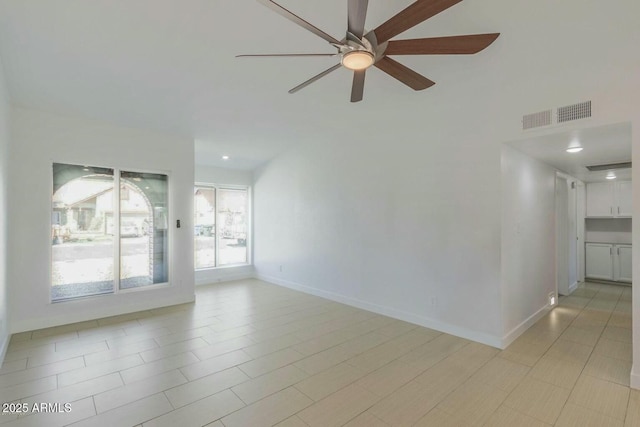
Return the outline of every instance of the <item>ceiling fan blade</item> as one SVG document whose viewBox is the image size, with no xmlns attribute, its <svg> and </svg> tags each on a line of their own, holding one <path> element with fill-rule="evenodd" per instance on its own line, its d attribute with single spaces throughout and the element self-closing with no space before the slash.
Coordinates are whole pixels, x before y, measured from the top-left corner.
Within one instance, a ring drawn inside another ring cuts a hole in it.
<svg viewBox="0 0 640 427">
<path fill-rule="evenodd" d="M 277 13 L 293 22 L 302 27 L 331 43 L 341 44 L 341 42 L 309 23 L 273 1 L 269 0 L 258 0 L 258 1 Z"/>
<path fill-rule="evenodd" d="M 366 70 L 361 70 L 357 71 L 354 71 L 354 75 L 352 87 L 351 98 L 351 102 L 357 102 L 362 101 L 363 97 Z"/>
<path fill-rule="evenodd" d="M 332 54 L 246 54 L 236 55 L 236 58 L 247 57 L 332 57 L 338 55 L 336 52 Z"/>
<path fill-rule="evenodd" d="M 342 67 L 343 66 L 339 63 L 306 81 L 290 90 L 289 91 L 290 95 L 300 90 L 314 82 L 334 71 Z"/>
<path fill-rule="evenodd" d="M 368 5 L 368 0 L 349 0 L 348 5 L 348 32 L 353 34 L 359 38 L 363 38 L 366 17 Z"/>
<path fill-rule="evenodd" d="M 467 35 L 461 36 L 443 37 L 389 41 L 385 53 L 387 55 L 426 55 L 449 54 L 474 54 L 484 49 L 494 42 L 500 34 L 498 33 L 487 34 Z"/>
<path fill-rule="evenodd" d="M 463 0 L 418 0 L 375 29 L 374 32 L 377 38 L 379 44 L 386 42 L 396 35 L 400 34 L 418 24 L 443 11 Z"/>
<path fill-rule="evenodd" d="M 376 67 L 408 86 L 417 91 L 429 88 L 436 83 L 432 81 L 390 58 L 386 56 L 374 64 Z"/>
</svg>

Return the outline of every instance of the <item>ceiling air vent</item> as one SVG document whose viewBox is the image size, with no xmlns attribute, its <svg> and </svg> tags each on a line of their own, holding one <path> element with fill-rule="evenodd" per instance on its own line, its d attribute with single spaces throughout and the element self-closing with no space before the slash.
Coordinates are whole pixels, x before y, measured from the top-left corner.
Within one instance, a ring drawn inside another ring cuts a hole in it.
<svg viewBox="0 0 640 427">
<path fill-rule="evenodd" d="M 599 171 L 617 169 L 624 169 L 631 168 L 632 166 L 632 162 L 624 162 L 620 163 L 606 164 L 598 165 L 586 166 L 586 168 L 590 171 Z"/>
<path fill-rule="evenodd" d="M 592 117 L 591 101 L 587 101 L 580 103 L 563 107 L 559 107 L 557 111 L 557 122 L 560 123 L 581 119 Z"/>
<path fill-rule="evenodd" d="M 524 115 L 522 121 L 523 126 L 523 130 L 525 130 L 545 126 L 551 125 L 552 110 L 547 110 L 541 112 Z"/>
</svg>

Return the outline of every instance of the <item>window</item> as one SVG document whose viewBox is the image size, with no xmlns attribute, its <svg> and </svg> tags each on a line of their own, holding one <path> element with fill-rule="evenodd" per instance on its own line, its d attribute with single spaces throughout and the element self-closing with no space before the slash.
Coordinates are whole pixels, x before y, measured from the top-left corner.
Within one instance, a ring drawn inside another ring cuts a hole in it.
<svg viewBox="0 0 640 427">
<path fill-rule="evenodd" d="M 195 187 L 195 231 L 195 269 L 202 269 L 241 264 L 246 264 L 248 260 L 247 242 L 248 238 L 248 210 L 249 200 L 247 188 L 233 188 L 218 186 L 203 185 Z"/>
<path fill-rule="evenodd" d="M 115 169 L 54 163 L 53 168 L 53 182 L 51 239 L 52 245 L 52 279 L 51 300 L 58 301 L 79 297 L 103 294 L 168 282 L 168 179 L 167 175 L 124 171 Z"/>
<path fill-rule="evenodd" d="M 216 221 L 215 208 L 215 198 L 216 192 L 215 188 L 196 188 L 195 193 L 195 269 L 211 268 L 216 266 L 215 219 Z"/>
</svg>

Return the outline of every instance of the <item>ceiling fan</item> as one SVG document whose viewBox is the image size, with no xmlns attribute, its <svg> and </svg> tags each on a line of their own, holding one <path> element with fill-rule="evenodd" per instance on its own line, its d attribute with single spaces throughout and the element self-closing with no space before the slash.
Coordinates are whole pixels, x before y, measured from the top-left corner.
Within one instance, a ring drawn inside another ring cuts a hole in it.
<svg viewBox="0 0 640 427">
<path fill-rule="evenodd" d="M 354 71 L 351 98 L 351 102 L 360 102 L 363 98 L 366 69 L 373 65 L 416 91 L 431 87 L 434 82 L 392 59 L 388 56 L 401 55 L 470 54 L 477 53 L 487 47 L 497 39 L 498 33 L 401 40 L 389 40 L 405 31 L 462 1 L 463 0 L 418 0 L 373 30 L 365 32 L 365 22 L 368 5 L 368 0 L 348 0 L 348 25 L 345 39 L 338 40 L 271 0 L 257 0 L 272 10 L 325 40 L 337 49 L 337 53 L 299 54 L 239 55 L 236 57 L 298 57 L 339 56 L 341 62 L 290 90 L 289 93 L 294 93 L 336 70 L 343 67 Z"/>
</svg>

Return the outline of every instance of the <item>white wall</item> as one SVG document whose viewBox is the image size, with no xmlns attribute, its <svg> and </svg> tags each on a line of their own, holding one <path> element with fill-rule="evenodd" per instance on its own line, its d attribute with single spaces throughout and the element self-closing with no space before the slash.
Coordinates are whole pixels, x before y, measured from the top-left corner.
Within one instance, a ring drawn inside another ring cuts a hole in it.
<svg viewBox="0 0 640 427">
<path fill-rule="evenodd" d="M 555 276 L 555 257 L 556 251 L 555 228 L 555 169 L 508 146 L 503 146 L 502 151 L 502 240 L 501 263 L 502 285 L 502 303 L 505 344 L 510 343 L 541 316 L 545 314 L 548 307 L 548 294 L 556 291 Z"/>
<path fill-rule="evenodd" d="M 10 292 L 12 332 L 22 331 L 190 301 L 194 299 L 193 244 L 193 207 L 194 153 L 192 140 L 133 129 L 116 127 L 103 122 L 56 115 L 14 107 L 12 111 L 12 147 L 10 155 L 9 230 L 9 259 L 8 280 Z M 170 273 L 171 286 L 140 292 L 103 296 L 53 304 L 49 303 L 50 287 L 50 220 L 53 162 L 117 167 L 132 170 L 165 172 L 170 176 L 169 196 L 171 223 L 179 218 L 183 227 L 170 229 Z"/>
<path fill-rule="evenodd" d="M 201 184 L 239 185 L 252 186 L 253 182 L 253 175 L 252 171 L 229 169 L 195 164 L 195 182 Z M 195 274 L 196 285 L 201 285 L 224 281 L 235 280 L 253 277 L 254 273 L 253 265 L 248 265 L 244 266 L 232 266 L 213 269 L 197 270 Z M 251 256 L 252 246 L 250 240 L 248 249 Z"/>
<path fill-rule="evenodd" d="M 5 83 L 2 64 L 0 60 L 0 361 L 3 360 L 9 341 L 9 334 L 10 330 L 8 308 L 9 310 L 8 296 L 7 265 L 8 246 L 7 229 L 7 219 L 8 205 L 7 201 L 8 181 L 8 171 L 10 111 L 10 103 L 8 90 Z"/>
<path fill-rule="evenodd" d="M 255 249 L 254 263 L 258 277 L 465 337 L 499 346 L 501 337 L 500 270 L 500 190 L 500 158 L 481 144 L 471 144 L 480 134 L 485 142 L 487 126 L 451 129 L 436 117 L 420 138 L 398 134 L 390 145 L 387 134 L 381 132 L 379 140 L 360 140 L 348 137 L 313 141 L 288 151 L 254 174 Z M 423 114 L 439 114 L 433 110 Z"/>
<path fill-rule="evenodd" d="M 220 184 L 226 184 L 251 186 L 253 183 L 253 171 L 222 168 L 197 164 L 195 166 L 195 183 Z"/>
<path fill-rule="evenodd" d="M 624 244 L 632 244 L 632 218 L 603 219 L 592 218 L 585 219 L 586 243 L 601 243 Z"/>
</svg>

